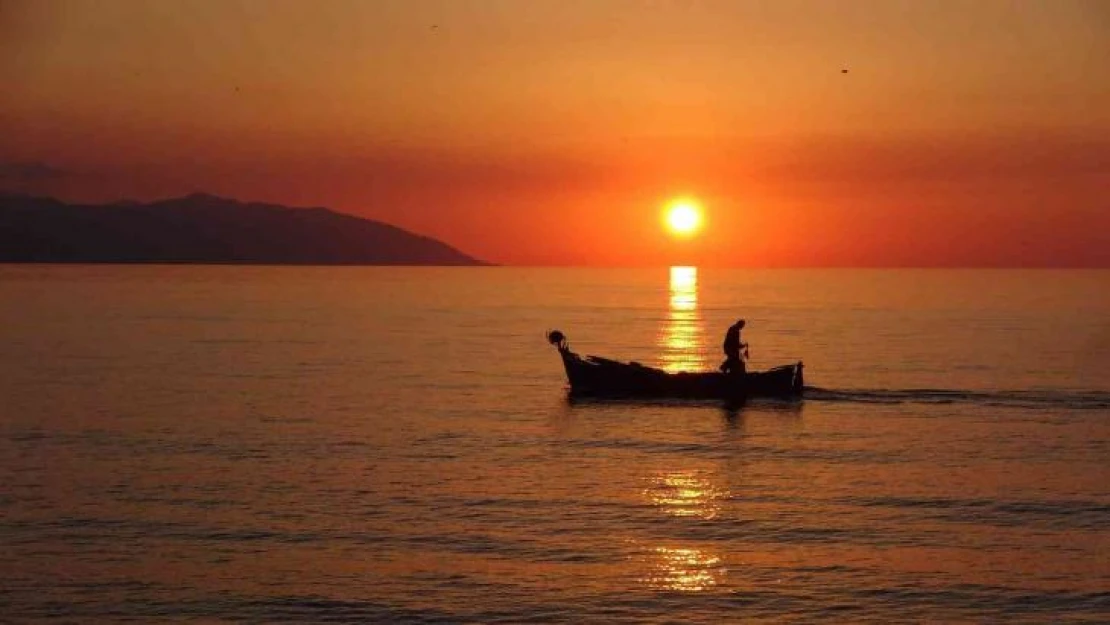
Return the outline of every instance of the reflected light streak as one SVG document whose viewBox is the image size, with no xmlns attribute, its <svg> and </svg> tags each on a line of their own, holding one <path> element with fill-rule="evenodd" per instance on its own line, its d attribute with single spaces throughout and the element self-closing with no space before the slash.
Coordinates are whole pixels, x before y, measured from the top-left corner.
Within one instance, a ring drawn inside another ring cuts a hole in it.
<svg viewBox="0 0 1110 625">
<path fill-rule="evenodd" d="M 701 370 L 705 368 L 704 347 L 704 330 L 701 318 L 697 308 L 697 268 L 688 266 L 676 266 L 670 268 L 670 291 L 668 317 L 658 340 L 661 351 L 662 368 L 669 372 Z"/>
<path fill-rule="evenodd" d="M 682 517 L 696 517 L 707 520 L 715 518 L 720 512 L 721 502 L 729 496 L 728 491 L 718 487 L 704 477 L 692 472 L 672 472 L 656 476 L 652 481 L 652 485 L 645 493 L 652 503 L 662 508 L 663 512 L 671 516 Z"/>
<path fill-rule="evenodd" d="M 707 590 L 718 585 L 727 571 L 720 564 L 720 558 L 697 548 L 679 548 L 659 547 L 654 550 L 655 561 L 652 573 L 642 581 L 654 589 L 690 592 L 697 592 Z"/>
<path fill-rule="evenodd" d="M 655 589 L 688 592 L 704 591 L 719 585 L 728 571 L 720 565 L 721 561 L 719 556 L 707 550 L 690 547 L 659 546 L 651 549 L 650 575 L 641 580 L 648 586 Z M 717 486 L 704 475 L 696 471 L 673 471 L 659 474 L 652 478 L 650 487 L 643 494 L 666 515 L 680 518 L 691 517 L 710 521 L 719 515 L 723 502 L 729 498 L 728 490 Z"/>
</svg>

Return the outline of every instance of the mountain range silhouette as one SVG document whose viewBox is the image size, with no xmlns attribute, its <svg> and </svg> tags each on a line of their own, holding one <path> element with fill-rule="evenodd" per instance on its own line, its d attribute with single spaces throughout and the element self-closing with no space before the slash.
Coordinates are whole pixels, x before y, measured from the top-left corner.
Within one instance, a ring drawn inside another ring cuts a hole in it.
<svg viewBox="0 0 1110 625">
<path fill-rule="evenodd" d="M 295 208 L 272 204 L 241 201 L 200 193 L 148 203 L 125 201 L 99 205 L 66 203 L 52 198 L 0 194 L 0 262 L 77 263 L 207 263 L 358 265 L 487 265 L 441 241 L 379 222 L 320 208 Z"/>
</svg>

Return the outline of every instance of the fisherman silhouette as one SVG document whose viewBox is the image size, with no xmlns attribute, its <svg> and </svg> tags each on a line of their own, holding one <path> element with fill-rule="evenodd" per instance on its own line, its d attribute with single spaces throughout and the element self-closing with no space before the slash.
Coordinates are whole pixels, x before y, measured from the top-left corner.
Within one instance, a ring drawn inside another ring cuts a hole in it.
<svg viewBox="0 0 1110 625">
<path fill-rule="evenodd" d="M 720 370 L 727 374 L 738 374 L 742 375 L 746 373 L 745 359 L 748 355 L 747 344 L 741 341 L 740 333 L 746 324 L 745 319 L 740 319 L 727 329 L 723 347 L 727 359 L 720 366 Z M 743 358 L 740 356 L 743 349 Z"/>
</svg>

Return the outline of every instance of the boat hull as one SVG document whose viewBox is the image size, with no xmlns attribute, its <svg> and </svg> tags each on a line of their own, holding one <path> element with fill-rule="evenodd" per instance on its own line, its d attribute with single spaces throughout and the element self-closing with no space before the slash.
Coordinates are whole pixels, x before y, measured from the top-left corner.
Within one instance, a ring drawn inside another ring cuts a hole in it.
<svg viewBox="0 0 1110 625">
<path fill-rule="evenodd" d="M 688 372 L 672 373 L 634 363 L 626 363 L 593 356 L 581 357 L 564 346 L 559 349 L 572 394 L 584 396 L 643 398 L 740 399 L 755 397 L 800 398 L 804 390 L 803 367 L 801 362 L 764 371 L 741 374 L 728 374 L 717 372 Z"/>
</svg>

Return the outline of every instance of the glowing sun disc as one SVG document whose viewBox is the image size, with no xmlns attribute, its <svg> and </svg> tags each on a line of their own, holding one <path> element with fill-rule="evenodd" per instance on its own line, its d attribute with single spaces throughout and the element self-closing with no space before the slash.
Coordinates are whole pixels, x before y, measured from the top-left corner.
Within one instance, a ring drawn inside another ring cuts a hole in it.
<svg viewBox="0 0 1110 625">
<path fill-rule="evenodd" d="M 700 230 L 703 220 L 701 207 L 695 202 L 691 200 L 679 200 L 669 204 L 665 212 L 665 222 L 667 229 L 675 235 L 685 237 L 690 236 Z"/>
</svg>

